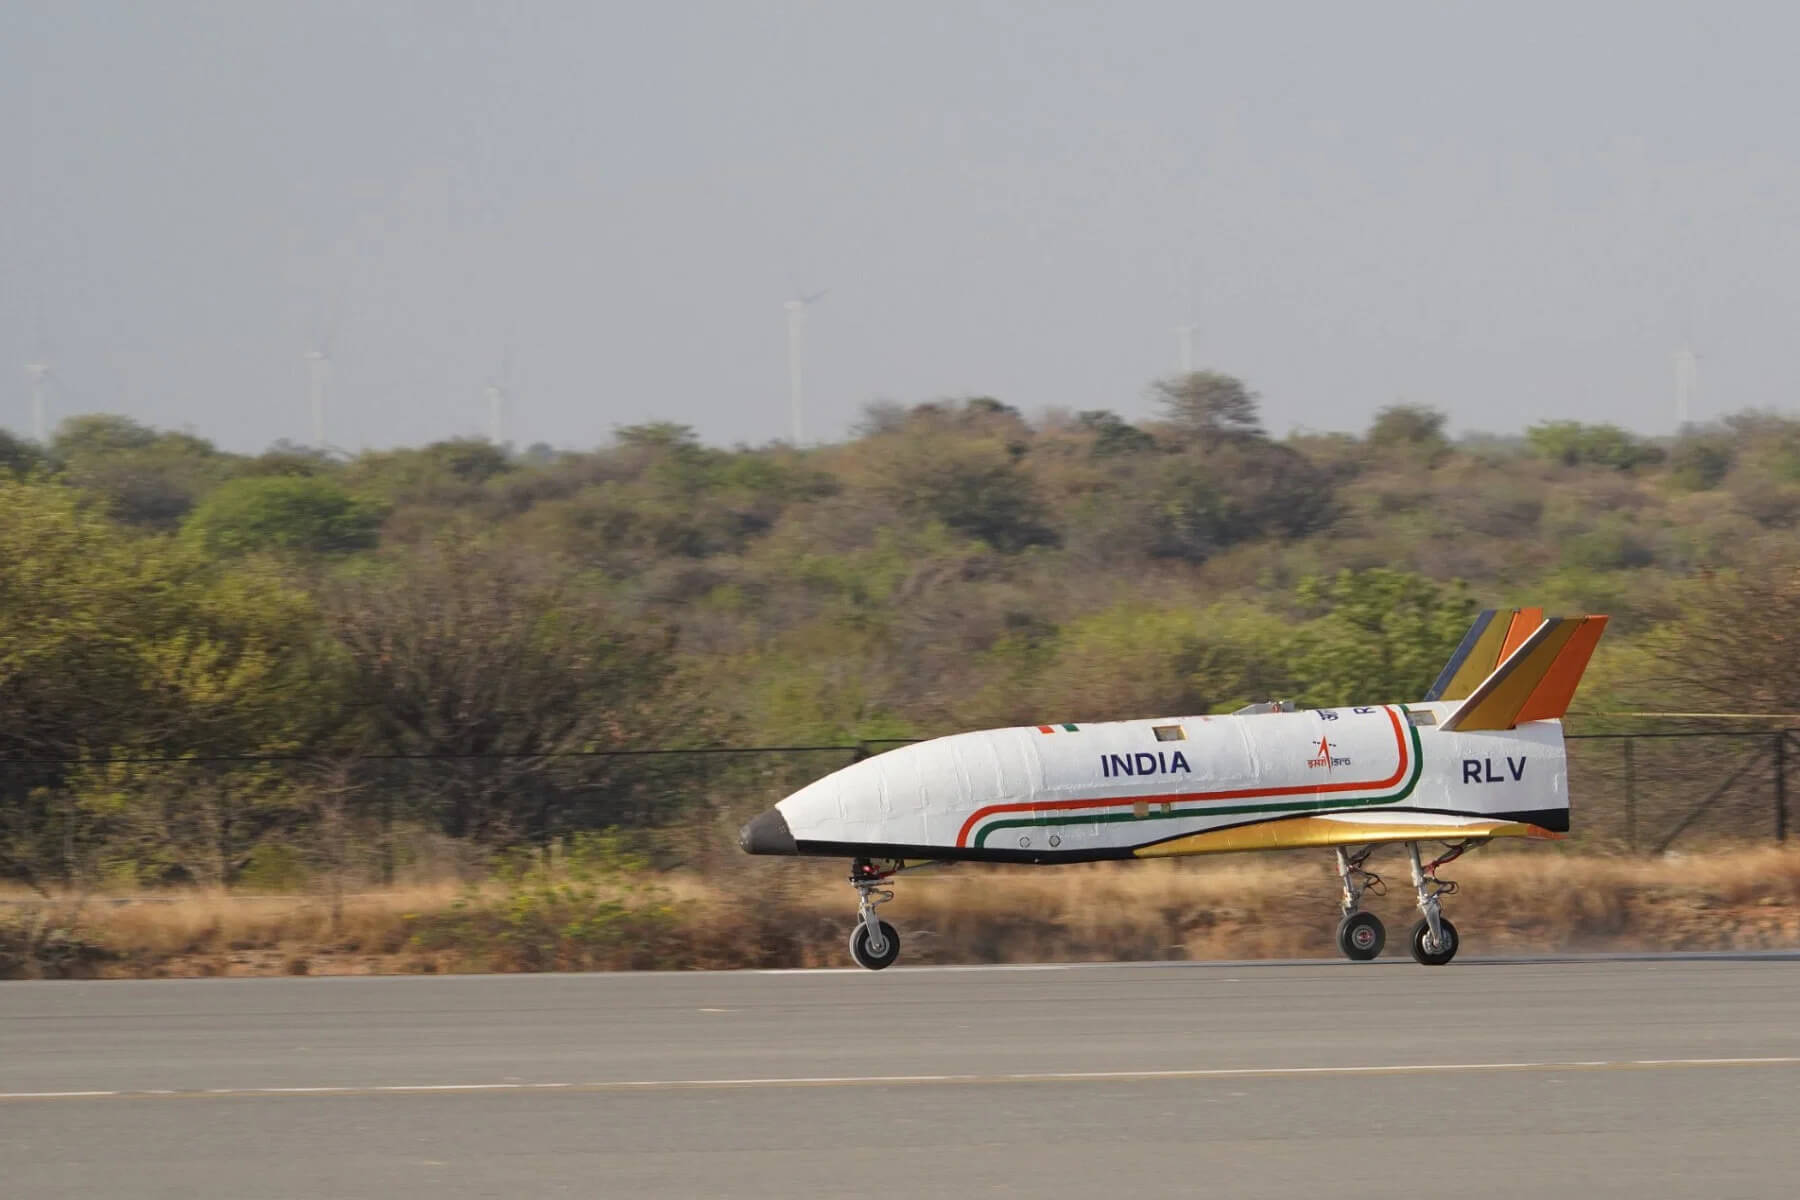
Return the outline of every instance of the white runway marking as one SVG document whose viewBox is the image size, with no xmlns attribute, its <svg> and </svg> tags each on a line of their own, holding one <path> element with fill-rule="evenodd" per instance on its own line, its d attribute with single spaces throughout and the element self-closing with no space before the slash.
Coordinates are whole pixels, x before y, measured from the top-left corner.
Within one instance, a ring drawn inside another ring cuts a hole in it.
<svg viewBox="0 0 1800 1200">
<path fill-rule="evenodd" d="M 1092 962 L 1069 963 L 932 964 L 899 967 L 890 974 L 933 974 L 1047 972 L 1083 970 L 1122 964 Z M 869 977 L 867 969 L 855 966 L 839 967 L 787 968 L 764 968 L 739 971 L 687 972 L 683 974 L 750 974 L 764 976 L 804 976 L 815 975 Z"/>
<path fill-rule="evenodd" d="M 702 1090 L 813 1087 L 869 1087 L 915 1085 L 991 1085 L 1024 1083 L 1139 1082 L 1221 1079 L 1501 1072 L 1533 1072 L 1800 1066 L 1800 1056 L 1771 1057 L 1699 1058 L 1281 1067 L 1204 1068 L 1172 1070 L 864 1076 L 786 1077 L 576 1082 L 527 1082 L 211 1088 L 188 1090 L 151 1089 L 14 1092 L 0 1093 L 0 1102 L 87 1099 L 132 1099 L 318 1097 L 412 1094 L 521 1093 L 549 1091 L 598 1092 Z"/>
</svg>

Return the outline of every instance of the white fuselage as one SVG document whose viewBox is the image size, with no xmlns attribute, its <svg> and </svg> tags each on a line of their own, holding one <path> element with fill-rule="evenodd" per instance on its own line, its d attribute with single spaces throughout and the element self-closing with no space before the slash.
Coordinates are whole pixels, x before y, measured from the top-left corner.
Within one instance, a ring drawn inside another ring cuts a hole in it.
<svg viewBox="0 0 1800 1200">
<path fill-rule="evenodd" d="M 1538 720 L 1507 731 L 1445 732 L 1435 726 L 1455 705 L 1429 703 L 1001 729 L 960 734 L 911 745 L 851 765 L 788 796 L 760 820 L 766 834 L 777 813 L 791 844 L 746 832 L 744 846 L 753 852 L 1018 861 L 1066 861 L 1301 845 L 1344 844 L 1438 836 L 1549 836 L 1568 827 L 1568 791 L 1560 722 Z"/>
</svg>

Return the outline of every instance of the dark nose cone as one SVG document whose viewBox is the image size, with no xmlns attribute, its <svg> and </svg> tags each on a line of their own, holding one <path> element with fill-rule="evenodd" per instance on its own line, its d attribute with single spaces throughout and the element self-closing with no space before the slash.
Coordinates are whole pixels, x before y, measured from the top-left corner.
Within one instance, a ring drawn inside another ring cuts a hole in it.
<svg viewBox="0 0 1800 1200">
<path fill-rule="evenodd" d="M 751 820 L 740 830 L 739 841 L 740 847 L 747 853 L 761 855 L 795 855 L 797 851 L 794 839 L 784 818 L 778 809 L 771 808 Z"/>
</svg>

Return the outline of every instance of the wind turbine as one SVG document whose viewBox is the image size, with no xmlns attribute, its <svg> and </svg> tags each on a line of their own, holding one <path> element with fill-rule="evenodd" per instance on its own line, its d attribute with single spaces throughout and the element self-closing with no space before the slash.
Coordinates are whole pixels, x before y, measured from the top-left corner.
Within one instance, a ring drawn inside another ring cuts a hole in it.
<svg viewBox="0 0 1800 1200">
<path fill-rule="evenodd" d="M 331 360 L 329 350 L 324 344 L 315 344 L 314 348 L 307 350 L 304 355 L 308 371 L 308 388 L 311 425 L 311 443 L 316 449 L 325 446 L 324 416 L 331 375 Z"/>
<path fill-rule="evenodd" d="M 784 302 L 787 317 L 788 357 L 792 445 L 798 449 L 802 444 L 804 436 L 804 421 L 805 327 L 808 307 L 825 296 L 829 289 L 824 289 L 807 295 L 802 295 Z"/>
<path fill-rule="evenodd" d="M 327 447 L 325 435 L 325 418 L 333 380 L 332 353 L 337 325 L 337 315 L 335 311 L 329 321 L 321 327 L 316 327 L 310 340 L 310 347 L 304 353 L 308 376 L 308 394 L 313 447 L 322 449 Z"/>
<path fill-rule="evenodd" d="M 47 445 L 48 439 L 47 414 L 47 400 L 49 388 L 54 379 L 53 368 L 41 351 L 33 360 L 25 363 L 24 370 L 30 382 L 33 437 L 39 445 Z"/>
<path fill-rule="evenodd" d="M 489 379 L 483 391 L 489 407 L 489 440 L 496 446 L 504 446 L 506 442 L 505 420 L 512 401 L 511 386 L 513 351 L 509 345 L 504 353 L 499 373 Z"/>
<path fill-rule="evenodd" d="M 1180 301 L 1183 313 L 1189 314 L 1189 319 L 1176 327 L 1179 369 L 1184 376 L 1192 373 L 1195 369 L 1195 337 L 1199 327 L 1191 318 L 1196 309 L 1194 279 L 1194 267 L 1191 260 L 1183 258 L 1179 265 L 1179 275 Z"/>
<path fill-rule="evenodd" d="M 1675 404 L 1678 433 L 1691 422 L 1693 401 L 1698 392 L 1700 356 L 1689 346 L 1685 344 L 1674 352 L 1673 361 Z"/>
</svg>

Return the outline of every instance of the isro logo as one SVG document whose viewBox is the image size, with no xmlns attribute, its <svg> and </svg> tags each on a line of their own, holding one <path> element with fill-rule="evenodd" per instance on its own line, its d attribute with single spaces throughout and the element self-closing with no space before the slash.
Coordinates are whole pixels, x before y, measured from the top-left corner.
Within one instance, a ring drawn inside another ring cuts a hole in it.
<svg viewBox="0 0 1800 1200">
<path fill-rule="evenodd" d="M 1327 738 L 1322 736 L 1313 756 L 1306 761 L 1309 768 L 1323 768 L 1328 770 L 1333 767 L 1348 766 L 1352 760 L 1347 756 L 1335 754 Z"/>
</svg>

